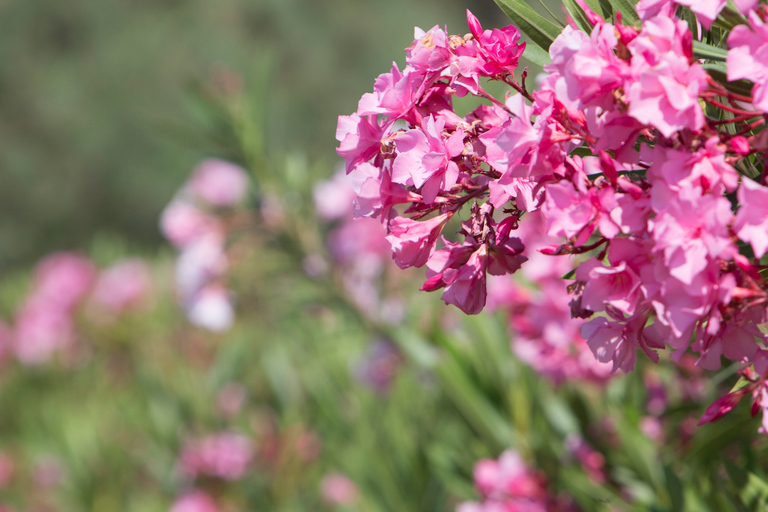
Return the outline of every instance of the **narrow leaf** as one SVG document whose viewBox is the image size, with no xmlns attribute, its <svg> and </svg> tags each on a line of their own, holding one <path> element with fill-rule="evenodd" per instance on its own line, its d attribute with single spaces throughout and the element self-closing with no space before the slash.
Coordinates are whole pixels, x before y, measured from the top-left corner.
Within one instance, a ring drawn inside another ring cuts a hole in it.
<svg viewBox="0 0 768 512">
<path fill-rule="evenodd" d="M 710 60 L 725 61 L 727 56 L 727 50 L 710 45 L 697 41 L 693 41 L 693 48 L 694 56 Z"/>
<path fill-rule="evenodd" d="M 536 12 L 521 0 L 494 0 L 497 4 L 519 30 L 530 38 L 533 42 L 544 50 L 548 50 L 553 41 L 561 33 L 561 27 L 559 27 Z"/>
<path fill-rule="evenodd" d="M 611 19 L 614 14 L 614 10 L 609 0 L 598 0 L 600 8 L 602 14 L 605 19 Z M 592 4 L 594 0 L 588 0 L 588 4 L 592 7 L 595 12 L 598 12 Z"/>
<path fill-rule="evenodd" d="M 542 67 L 551 63 L 551 59 L 548 52 L 536 45 L 527 45 L 523 55 L 524 58 L 535 64 L 542 66 Z"/>
<path fill-rule="evenodd" d="M 608 0 L 612 6 L 614 11 L 619 11 L 622 15 L 622 20 L 624 25 L 633 25 L 638 23 L 640 19 L 634 7 L 635 2 L 630 0 Z"/>
<path fill-rule="evenodd" d="M 579 6 L 575 0 L 563 0 L 563 3 L 569 15 L 576 23 L 580 29 L 588 34 L 592 32 L 592 26 L 589 22 L 585 13 L 581 6 Z"/>
</svg>

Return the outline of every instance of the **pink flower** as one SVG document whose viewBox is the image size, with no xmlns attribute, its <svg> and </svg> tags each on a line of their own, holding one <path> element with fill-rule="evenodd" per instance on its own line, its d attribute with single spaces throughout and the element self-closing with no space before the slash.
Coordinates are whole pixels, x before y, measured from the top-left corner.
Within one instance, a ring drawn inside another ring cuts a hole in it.
<svg viewBox="0 0 768 512">
<path fill-rule="evenodd" d="M 455 185 L 459 175 L 458 165 L 452 159 L 460 155 L 464 149 L 464 132 L 460 130 L 455 131 L 447 140 L 443 139 L 445 122 L 442 118 L 437 120 L 431 115 L 422 121 L 421 128 L 409 130 L 403 134 L 399 135 L 396 140 L 397 154 L 392 171 L 392 181 L 402 185 L 414 185 L 418 190 L 423 187 L 422 194 L 425 203 L 431 204 L 440 191 L 448 190 Z"/>
<path fill-rule="evenodd" d="M 419 267 L 423 266 L 431 256 L 434 251 L 436 241 L 440 235 L 443 227 L 452 216 L 452 212 L 448 212 L 430 219 L 422 221 L 415 221 L 402 217 L 394 217 L 389 223 L 387 240 L 391 243 L 395 261 L 400 268 L 407 268 L 412 266 Z"/>
<path fill-rule="evenodd" d="M 362 116 L 354 112 L 351 116 L 339 116 L 336 137 L 340 144 L 337 153 L 345 160 L 347 173 L 351 172 L 359 165 L 370 160 L 379 152 L 384 129 L 378 123 L 375 116 Z"/>
<path fill-rule="evenodd" d="M 727 41 L 730 48 L 726 58 L 727 72 L 727 80 L 732 81 L 742 79 L 751 80 L 755 84 L 752 89 L 753 106 L 763 112 L 768 112 L 768 65 L 768 25 L 754 12 L 750 12 L 749 17 L 750 26 L 738 25 L 732 29 Z"/>
<path fill-rule="evenodd" d="M 741 390 L 739 391 L 731 392 L 719 398 L 708 406 L 698 424 L 699 425 L 716 421 L 729 412 L 737 405 L 745 393 Z"/>
<path fill-rule="evenodd" d="M 611 314 L 614 322 L 604 317 L 597 317 L 584 324 L 582 328 L 582 335 L 586 340 L 596 359 L 601 362 L 613 362 L 613 371 L 619 368 L 626 372 L 633 371 L 636 360 L 636 352 L 638 348 L 643 349 L 654 361 L 658 361 L 658 356 L 652 348 L 664 348 L 664 345 L 659 343 L 645 334 L 644 330 L 650 311 L 644 310 L 629 318 L 625 319 L 616 314 Z"/>
<path fill-rule="evenodd" d="M 221 332 L 229 330 L 232 326 L 234 322 L 234 310 L 227 290 L 220 286 L 216 285 L 210 285 L 202 289 L 195 294 L 186 306 L 187 316 L 191 323 L 198 326 L 214 332 Z"/>
<path fill-rule="evenodd" d="M 481 70 L 487 75 L 494 75 L 500 73 L 513 71 L 518 66 L 518 61 L 525 48 L 525 43 L 518 43 L 520 35 L 516 27 L 510 25 L 503 28 L 483 31 L 478 19 L 467 9 L 467 22 L 472 34 L 485 58 L 485 62 Z"/>
<path fill-rule="evenodd" d="M 658 14 L 671 18 L 674 14 L 677 5 L 688 7 L 696 16 L 698 20 L 706 29 L 710 29 L 711 25 L 725 6 L 728 0 L 642 0 L 636 4 L 637 11 L 642 20 L 646 20 Z"/>
<path fill-rule="evenodd" d="M 415 28 L 414 41 L 406 50 L 406 61 L 409 66 L 418 72 L 424 73 L 429 72 L 441 71 L 450 65 L 451 56 L 451 52 L 448 47 L 448 38 L 445 32 L 436 25 L 427 32 L 425 32 L 419 28 Z"/>
<path fill-rule="evenodd" d="M 750 243 L 757 258 L 761 258 L 768 250 L 768 189 L 749 178 L 743 177 L 741 185 L 738 190 L 737 197 L 741 206 L 737 213 L 734 221 L 733 228 L 739 238 L 744 241 Z"/>
<path fill-rule="evenodd" d="M 664 253 L 664 261 L 673 277 L 688 285 L 707 267 L 711 258 L 730 259 L 736 251 L 730 239 L 727 227 L 732 218 L 730 202 L 723 196 L 702 195 L 695 189 L 684 190 L 678 195 L 673 195 L 663 186 L 655 186 L 653 192 L 653 205 L 659 212 L 654 220 L 652 232 L 656 242 L 655 249 Z M 695 211 L 700 215 L 691 215 Z"/>
<path fill-rule="evenodd" d="M 221 278 L 225 273 L 228 267 L 228 259 L 225 252 L 223 238 L 217 234 L 200 237 L 183 248 L 177 260 L 175 270 L 175 279 L 178 292 L 182 301 L 187 301 L 199 291 L 210 283 Z"/>
<path fill-rule="evenodd" d="M 323 498 L 328 504 L 343 506 L 353 506 L 358 501 L 359 491 L 356 484 L 347 477 L 339 473 L 329 473 L 323 477 L 320 485 Z"/>
<path fill-rule="evenodd" d="M 34 365 L 41 364 L 49 360 L 55 352 L 70 347 L 74 341 L 75 337 L 74 324 L 69 312 L 62 309 L 57 305 L 41 300 L 29 300 L 17 314 L 14 326 L 13 343 L 13 350 L 16 356 L 23 364 Z"/>
<path fill-rule="evenodd" d="M 633 55 L 631 63 L 633 78 L 626 93 L 630 104 L 628 114 L 640 122 L 657 128 L 665 137 L 669 137 L 674 133 L 685 128 L 696 131 L 703 126 L 705 118 L 699 100 L 699 94 L 707 88 L 707 74 L 699 64 L 689 62 L 692 56 L 691 35 L 685 22 L 661 16 L 647 21 L 643 24 L 643 31 L 628 46 Z"/>
<path fill-rule="evenodd" d="M 199 238 L 212 233 L 221 231 L 221 226 L 216 218 L 203 212 L 192 205 L 179 199 L 174 199 L 162 212 L 160 220 L 160 228 L 163 234 L 170 242 L 179 247 L 185 246 Z"/>
<path fill-rule="evenodd" d="M 94 264 L 88 259 L 74 253 L 55 253 L 44 258 L 36 267 L 33 279 L 33 287 L 32 294 L 36 301 L 44 302 L 51 308 L 55 307 L 64 310 L 71 310 L 82 300 L 91 288 L 96 272 Z"/>
<path fill-rule="evenodd" d="M 486 245 L 481 245 L 469 258 L 466 263 L 457 269 L 446 269 L 442 274 L 445 285 L 445 290 L 441 298 L 447 304 L 453 304 L 467 314 L 477 314 L 481 312 L 485 304 L 486 298 L 486 271 L 488 262 Z"/>
<path fill-rule="evenodd" d="M 198 490 L 192 490 L 175 501 L 171 507 L 170 512 L 219 512 L 219 509 L 214 501 L 209 495 L 202 491 Z"/>
<path fill-rule="evenodd" d="M 244 385 L 234 382 L 225 385 L 217 394 L 216 399 L 216 405 L 219 411 L 223 416 L 230 417 L 234 416 L 241 411 L 247 400 L 247 391 Z"/>
<path fill-rule="evenodd" d="M 380 338 L 371 345 L 364 356 L 355 366 L 355 376 L 364 383 L 370 386 L 380 393 L 386 392 L 396 376 L 397 372 L 403 361 L 403 357 L 395 345 L 385 338 Z"/>
<path fill-rule="evenodd" d="M 353 180 L 351 176 L 345 173 L 343 169 L 336 172 L 330 179 L 318 182 L 313 188 L 313 197 L 315 206 L 315 210 L 322 219 L 330 221 L 339 219 L 350 216 L 353 213 L 352 204 L 356 194 L 353 184 Z"/>
<path fill-rule="evenodd" d="M 208 159 L 200 163 L 195 169 L 189 182 L 190 190 L 196 197 L 213 206 L 222 207 L 232 207 L 243 201 L 248 191 L 248 177 L 244 169 L 227 161 L 215 159 Z"/>
<path fill-rule="evenodd" d="M 601 24 L 594 28 L 590 36 L 568 25 L 551 45 L 549 51 L 553 62 L 545 67 L 546 71 L 557 74 L 555 78 L 555 91 L 560 101 L 570 108 L 579 110 L 591 106 L 596 106 L 606 110 L 612 109 L 615 102 L 614 93 L 618 88 L 623 86 L 625 78 L 629 73 L 629 65 L 617 57 L 614 51 L 618 41 L 615 34 L 615 26 L 608 24 Z"/>
<path fill-rule="evenodd" d="M 251 463 L 253 455 L 253 446 L 250 439 L 242 435 L 225 432 L 187 441 L 184 446 L 179 461 L 182 471 L 187 475 L 193 478 L 203 475 L 216 477 L 226 480 L 239 480 L 245 475 Z"/>
<path fill-rule="evenodd" d="M 614 266 L 603 266 L 597 259 L 591 259 L 579 265 L 576 271 L 576 278 L 587 283 L 582 293 L 582 306 L 587 309 L 596 312 L 604 310 L 607 305 L 627 315 L 632 315 L 641 297 L 640 288 L 640 279 L 634 271 L 623 261 Z"/>
<path fill-rule="evenodd" d="M 91 300 L 101 308 L 113 314 L 119 314 L 126 310 L 139 307 L 144 304 L 152 290 L 152 280 L 149 267 L 145 262 L 139 259 L 125 259 L 102 271 L 98 277 L 91 293 Z"/>
</svg>

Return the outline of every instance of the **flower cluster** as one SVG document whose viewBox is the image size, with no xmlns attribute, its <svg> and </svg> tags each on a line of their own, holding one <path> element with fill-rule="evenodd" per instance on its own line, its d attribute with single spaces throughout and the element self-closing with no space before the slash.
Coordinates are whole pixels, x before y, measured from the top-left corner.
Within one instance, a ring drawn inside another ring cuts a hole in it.
<svg viewBox="0 0 768 512">
<path fill-rule="evenodd" d="M 147 264 L 138 259 L 129 259 L 117 262 L 112 266 L 100 271 L 89 258 L 73 252 L 61 252 L 49 255 L 37 264 L 32 280 L 32 288 L 16 313 L 13 325 L 8 327 L 0 322 L 0 361 L 7 354 L 12 354 L 23 364 L 33 365 L 45 363 L 57 352 L 72 352 L 77 338 L 77 321 L 80 313 L 85 312 L 89 320 L 101 323 L 113 321 L 126 312 L 146 305 L 152 290 L 152 281 Z"/>
<path fill-rule="evenodd" d="M 555 383 L 578 380 L 602 383 L 611 376 L 611 365 L 596 360 L 580 333 L 582 321 L 571 317 L 570 297 L 560 277 L 569 271 L 572 263 L 564 258 L 553 258 L 542 253 L 538 250 L 551 245 L 558 240 L 546 234 L 546 221 L 540 210 L 528 213 L 521 221 L 517 233 L 530 255 L 530 260 L 520 269 L 521 279 L 515 279 L 511 276 L 493 276 L 488 283 L 488 309 L 505 311 L 512 336 L 512 349 L 518 358 Z"/>
<path fill-rule="evenodd" d="M 571 267 L 571 316 L 586 320 L 580 331 L 597 360 L 628 372 L 634 369 L 638 349 L 658 361 L 657 351 L 669 347 L 676 362 L 690 349 L 698 354 L 698 367 L 719 369 L 722 358 L 754 366 L 750 388 L 758 408 L 768 409 L 764 391 L 768 356 L 759 324 L 765 323 L 768 291 L 762 260 L 768 250 L 768 188 L 765 184 L 764 157 L 768 154 L 765 121 L 768 74 L 765 62 L 768 9 L 750 0 L 735 3 L 744 20 L 727 35 L 727 80 L 751 80 L 751 95 L 708 74 L 706 63 L 694 54 L 694 35 L 686 22 L 674 16 L 677 6 L 689 7 L 704 28 L 710 28 L 726 2 L 642 1 L 637 6 L 643 22 L 635 27 L 606 21 L 580 2 L 592 27 L 590 34 L 568 25 L 549 47 L 550 62 L 538 91 L 527 90 L 525 69 L 517 79 L 515 72 L 524 47 L 514 26 L 486 32 L 468 11 L 469 35 L 449 36 L 439 28 L 417 32 L 402 71 L 396 66 L 376 80 L 373 93 L 363 95 L 356 113 L 338 118 L 339 150 L 355 185 L 355 214 L 378 218 L 386 228 L 396 264 L 403 268 L 427 266 L 427 279 L 421 290 L 443 290 L 442 299 L 469 314 L 481 312 L 487 301 L 487 275 L 513 274 L 534 254 L 517 231 L 520 219 L 536 212 L 544 217 L 544 232 L 558 241 L 537 250 L 548 256 L 565 256 Z M 501 102 L 482 88 L 485 80 L 503 82 L 515 92 Z M 454 97 L 473 95 L 483 103 L 463 117 L 453 107 Z M 457 241 L 444 229 L 462 217 Z"/>
<path fill-rule="evenodd" d="M 458 505 L 456 512 L 514 512 L 518 511 L 535 512 L 564 512 L 577 510 L 573 504 L 551 495 L 547 488 L 547 482 L 543 475 L 528 468 L 517 452 L 509 450 L 500 455 L 497 460 L 485 459 L 478 461 L 474 469 L 475 487 L 483 498 L 482 502 L 466 502 Z"/>
<path fill-rule="evenodd" d="M 233 211 L 246 197 L 249 185 L 247 173 L 241 168 L 223 160 L 209 159 L 199 164 L 188 181 L 162 213 L 160 224 L 163 235 L 180 250 L 176 265 L 176 281 L 179 300 L 192 323 L 213 331 L 223 331 L 230 328 L 234 320 L 234 311 L 229 292 L 225 286 L 224 281 L 229 264 L 225 246 L 228 232 L 231 228 L 230 218 Z"/>
</svg>

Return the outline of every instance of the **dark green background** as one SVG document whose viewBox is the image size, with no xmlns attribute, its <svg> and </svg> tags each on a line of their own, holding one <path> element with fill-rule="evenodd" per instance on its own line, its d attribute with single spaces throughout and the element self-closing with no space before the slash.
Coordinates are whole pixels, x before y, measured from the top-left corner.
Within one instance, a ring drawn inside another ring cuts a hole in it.
<svg viewBox="0 0 768 512">
<path fill-rule="evenodd" d="M 354 112 L 359 95 L 370 90 L 377 74 L 387 71 L 393 59 L 403 65 L 404 49 L 412 40 L 414 26 L 447 25 L 450 33 L 466 33 L 465 10 L 469 6 L 486 26 L 503 26 L 509 22 L 491 0 L 390 0 L 386 1 L 318 0 L 11 0 L 0 5 L 0 271 L 30 264 L 48 251 L 87 247 L 95 235 L 124 239 L 131 250 L 152 250 L 162 242 L 157 229 L 157 215 L 205 152 L 191 135 L 199 128 L 188 111 L 191 84 L 207 79 L 212 66 L 225 65 L 243 75 L 246 83 L 268 83 L 268 144 L 274 155 L 288 151 L 305 153 L 311 160 L 335 165 L 335 116 Z M 257 76 L 268 68 L 269 76 Z"/>
</svg>

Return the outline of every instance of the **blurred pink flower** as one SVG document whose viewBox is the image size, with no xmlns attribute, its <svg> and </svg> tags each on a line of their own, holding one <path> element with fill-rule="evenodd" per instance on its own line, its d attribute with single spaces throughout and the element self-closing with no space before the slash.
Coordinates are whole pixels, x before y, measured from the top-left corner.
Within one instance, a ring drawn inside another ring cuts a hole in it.
<svg viewBox="0 0 768 512">
<path fill-rule="evenodd" d="M 403 362 L 403 357 L 395 345 L 390 341 L 385 338 L 380 338 L 371 345 L 362 359 L 356 365 L 354 369 L 355 376 L 363 382 L 380 392 L 386 392 L 394 379 L 400 366 Z"/>
<path fill-rule="evenodd" d="M 248 176 L 244 169 L 232 163 L 217 159 L 207 159 L 200 163 L 194 171 L 189 183 L 190 190 L 196 197 L 213 206 L 228 207 L 234 206 L 244 200 L 248 191 Z"/>
<path fill-rule="evenodd" d="M 33 279 L 33 288 L 31 294 L 38 301 L 43 301 L 50 307 L 55 307 L 64 310 L 71 310 L 81 301 L 88 292 L 94 280 L 96 272 L 94 264 L 87 258 L 71 252 L 52 253 L 37 264 Z"/>
<path fill-rule="evenodd" d="M 52 488 L 57 486 L 62 483 L 64 476 L 64 469 L 60 460 L 56 457 L 51 455 L 46 455 L 35 461 L 34 467 L 33 478 L 36 484 L 45 488 Z"/>
<path fill-rule="evenodd" d="M 240 412 L 246 401 L 247 397 L 247 392 L 246 387 L 239 383 L 233 382 L 224 386 L 217 395 L 216 400 L 217 409 L 225 416 L 233 416 Z"/>
<path fill-rule="evenodd" d="M 197 490 L 192 490 L 175 501 L 171 507 L 170 512 L 219 512 L 219 509 L 211 497 L 203 491 Z"/>
<path fill-rule="evenodd" d="M 234 310 L 227 290 L 221 286 L 215 284 L 207 286 L 195 294 L 187 306 L 187 315 L 191 323 L 200 327 L 216 332 L 222 332 L 231 328 L 234 322 Z"/>
<path fill-rule="evenodd" d="M 182 247 L 208 234 L 222 231 L 218 219 L 200 210 L 191 204 L 180 199 L 175 199 L 169 203 L 161 214 L 160 223 L 160 229 L 163 235 L 172 243 L 178 247 Z"/>
<path fill-rule="evenodd" d="M 355 504 L 359 497 L 359 491 L 357 485 L 344 475 L 339 473 L 329 473 L 323 477 L 320 485 L 323 498 L 326 502 L 332 505 L 351 506 Z"/>
<path fill-rule="evenodd" d="M 203 475 L 216 477 L 226 480 L 238 480 L 244 476 L 253 458 L 253 446 L 250 439 L 242 435 L 225 432 L 207 436 L 203 438 L 190 440 L 185 443 L 179 462 L 182 470 L 185 474 L 193 478 Z"/>
<path fill-rule="evenodd" d="M 99 307 L 113 314 L 118 314 L 130 309 L 140 307 L 145 303 L 152 290 L 152 280 L 149 267 L 144 261 L 135 258 L 120 261 L 102 271 L 98 277 L 91 293 L 91 299 Z"/>
<path fill-rule="evenodd" d="M 319 182 L 313 187 L 313 197 L 315 205 L 315 209 L 319 216 L 328 221 L 340 219 L 346 217 L 351 217 L 353 213 L 353 208 L 352 204 L 356 195 L 353 185 L 352 177 L 346 174 L 343 168 L 335 173 L 330 179 Z"/>
<path fill-rule="evenodd" d="M 17 314 L 14 326 L 13 345 L 13 350 L 16 356 L 23 364 L 36 365 L 48 361 L 55 351 L 68 347 L 74 342 L 75 335 L 74 324 L 69 312 L 57 305 L 41 300 L 32 299 L 24 305 Z"/>
</svg>

